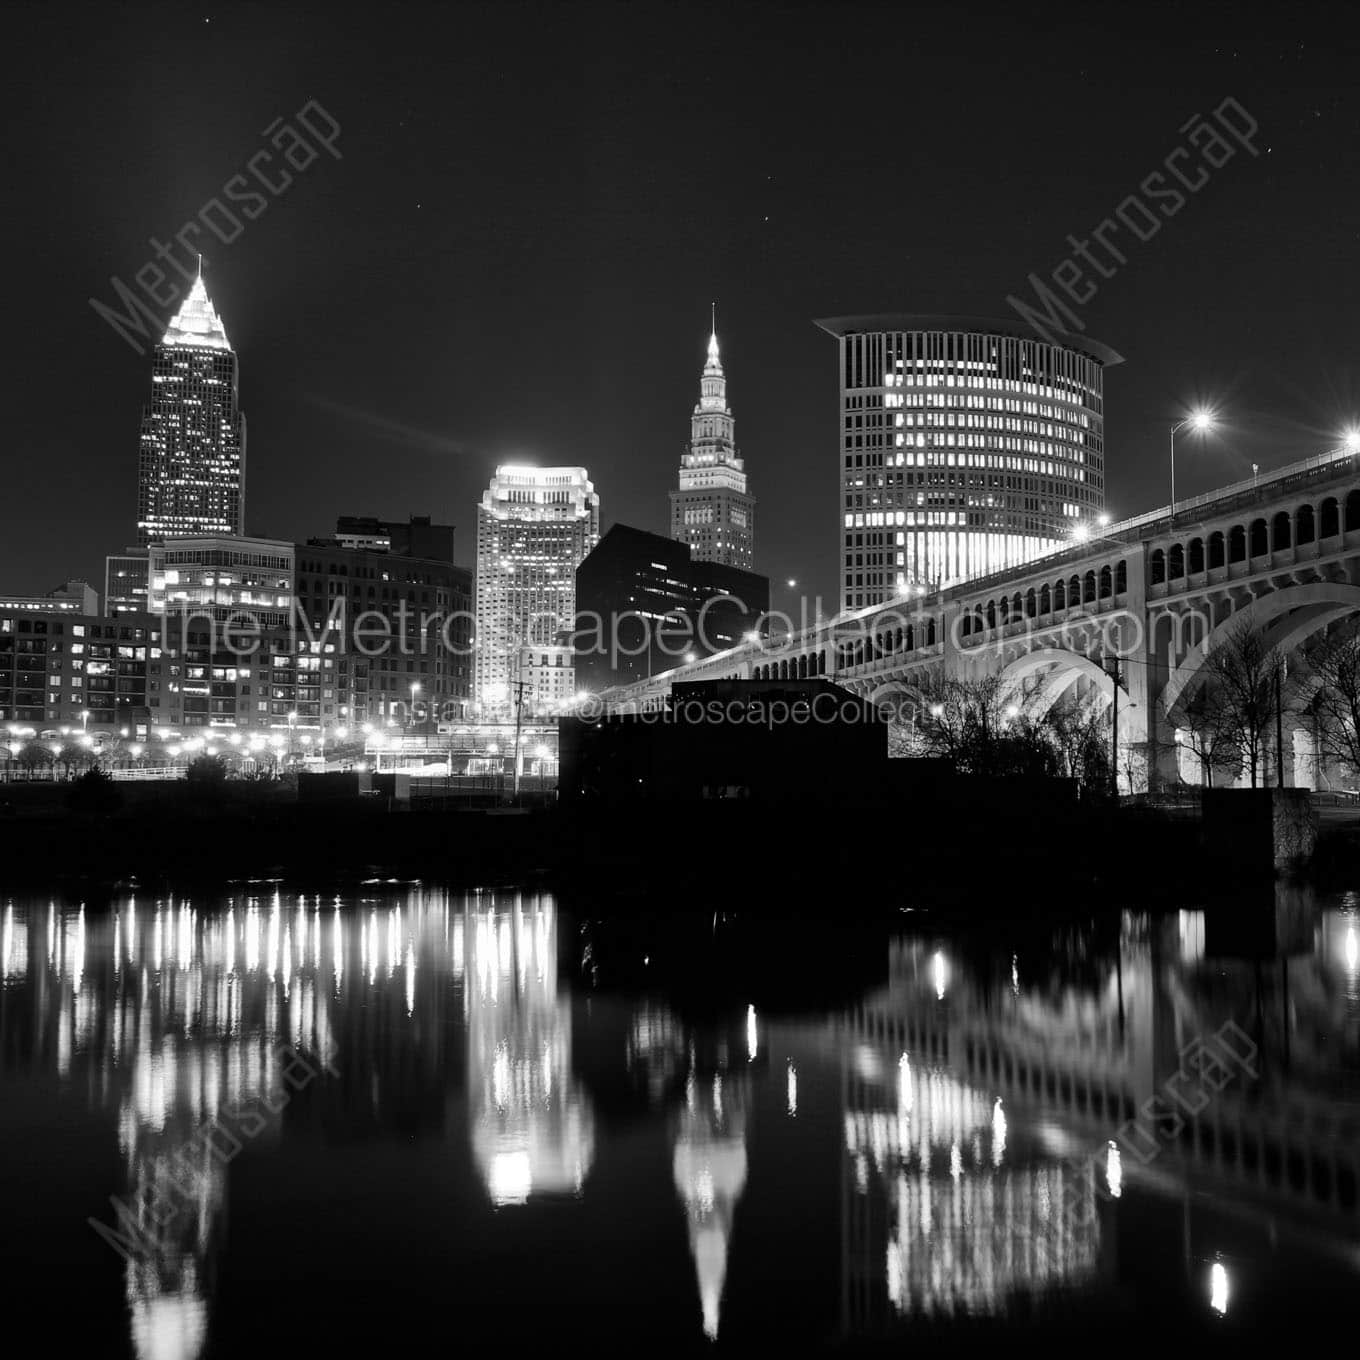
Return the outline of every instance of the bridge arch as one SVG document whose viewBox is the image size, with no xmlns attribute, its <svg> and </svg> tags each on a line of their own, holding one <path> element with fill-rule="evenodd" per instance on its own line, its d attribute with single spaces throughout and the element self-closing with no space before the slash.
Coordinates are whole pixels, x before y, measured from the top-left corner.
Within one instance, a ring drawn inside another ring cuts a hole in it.
<svg viewBox="0 0 1360 1360">
<path fill-rule="evenodd" d="M 914 703 L 920 700 L 920 690 L 904 681 L 893 680 L 880 685 L 866 694 L 866 701 L 873 709 L 879 709 L 880 705 L 889 706 L 898 710 L 906 703 Z"/>
<path fill-rule="evenodd" d="M 1003 687 L 1009 690 L 1018 690 L 1028 681 L 1039 678 L 1040 685 L 1026 696 L 1026 707 L 1032 717 L 1041 718 L 1076 680 L 1083 677 L 1092 680 L 1104 695 L 1111 694 L 1111 676 L 1096 661 L 1081 653 L 1062 648 L 1040 648 L 1016 658 L 1003 669 L 1000 677 Z M 1131 699 L 1126 684 L 1120 684 L 1120 706 L 1126 713 L 1131 705 Z"/>
<path fill-rule="evenodd" d="M 1318 582 L 1281 589 L 1260 597 L 1230 614 L 1211 631 L 1203 641 L 1191 649 L 1170 676 L 1161 698 L 1161 709 L 1174 724 L 1182 718 L 1184 707 L 1203 681 L 1205 659 L 1244 618 L 1265 629 L 1267 643 L 1284 651 L 1290 650 L 1309 636 L 1348 614 L 1360 614 L 1360 587 L 1342 582 Z"/>
</svg>

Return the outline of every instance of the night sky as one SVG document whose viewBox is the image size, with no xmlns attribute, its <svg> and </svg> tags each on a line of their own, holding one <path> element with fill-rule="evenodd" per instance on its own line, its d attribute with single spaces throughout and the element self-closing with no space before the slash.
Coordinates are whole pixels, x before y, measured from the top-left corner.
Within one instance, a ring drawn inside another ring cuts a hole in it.
<svg viewBox="0 0 1360 1360">
<path fill-rule="evenodd" d="M 323 154 L 227 246 L 209 238 L 205 277 L 238 355 L 248 429 L 248 531 L 299 540 L 329 532 L 337 514 L 430 515 L 459 526 L 459 560 L 472 564 L 476 504 L 498 460 L 586 465 L 601 496 L 603 517 L 663 532 L 701 365 L 714 298 L 740 444 L 757 500 L 756 568 L 835 599 L 838 514 L 835 343 L 811 324 L 816 316 L 894 310 L 1011 315 L 1005 298 L 1071 255 L 1067 233 L 1086 234 L 1186 139 L 1180 125 L 1232 95 L 1259 122 L 1258 157 L 1241 150 L 1146 244 L 1123 237 L 1128 258 L 1080 313 L 1089 333 L 1126 356 L 1108 375 L 1108 501 L 1117 516 L 1166 502 L 1166 424 L 1199 399 L 1221 407 L 1227 428 L 1177 457 L 1181 497 L 1329 448 L 1360 413 L 1353 335 L 1360 269 L 1360 125 L 1349 9 L 1043 7 L 634 4 L 379 6 L 36 6 L 5 9 L 7 193 L 1 224 L 7 317 L 1 590 L 39 590 L 81 574 L 102 590 L 103 555 L 134 540 L 138 427 L 151 367 L 90 308 L 153 258 L 149 237 L 168 240 L 265 145 L 264 129 L 315 99 L 342 125 L 339 161 Z"/>
</svg>

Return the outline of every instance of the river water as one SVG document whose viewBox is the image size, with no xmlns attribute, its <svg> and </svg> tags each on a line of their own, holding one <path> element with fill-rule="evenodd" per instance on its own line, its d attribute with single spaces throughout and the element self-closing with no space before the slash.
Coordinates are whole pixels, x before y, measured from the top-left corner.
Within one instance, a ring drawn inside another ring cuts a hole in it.
<svg viewBox="0 0 1360 1360">
<path fill-rule="evenodd" d="M 0 1266 L 11 1308 L 62 1354 L 156 1357 L 388 1353 L 432 1345 L 796 1349 L 918 1337 L 989 1344 L 1005 1330 L 1056 1338 L 1098 1325 L 1211 1338 L 1348 1318 L 1360 1275 L 1360 898 L 1285 893 L 1268 902 L 1158 915 L 1113 910 L 1084 921 L 961 930 L 913 913 L 869 933 L 716 914 L 650 924 L 602 919 L 545 895 L 378 882 L 324 895 L 258 882 L 215 896 L 126 897 L 103 903 L 2 898 L 0 1022 Z"/>
</svg>

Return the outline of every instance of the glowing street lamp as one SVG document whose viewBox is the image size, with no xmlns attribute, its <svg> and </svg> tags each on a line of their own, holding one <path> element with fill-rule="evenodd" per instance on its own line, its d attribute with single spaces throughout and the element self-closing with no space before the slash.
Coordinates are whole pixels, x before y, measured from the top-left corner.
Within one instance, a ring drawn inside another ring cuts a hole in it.
<svg viewBox="0 0 1360 1360">
<path fill-rule="evenodd" d="M 1344 435 L 1344 446 L 1347 452 L 1353 455 L 1360 454 L 1360 429 L 1352 428 L 1346 431 Z"/>
<path fill-rule="evenodd" d="M 1205 434 L 1213 430 L 1217 423 L 1217 416 L 1213 412 L 1201 408 L 1170 427 L 1171 514 L 1174 519 L 1176 501 L 1175 484 L 1175 438 L 1177 433 L 1187 426 L 1196 433 Z"/>
</svg>

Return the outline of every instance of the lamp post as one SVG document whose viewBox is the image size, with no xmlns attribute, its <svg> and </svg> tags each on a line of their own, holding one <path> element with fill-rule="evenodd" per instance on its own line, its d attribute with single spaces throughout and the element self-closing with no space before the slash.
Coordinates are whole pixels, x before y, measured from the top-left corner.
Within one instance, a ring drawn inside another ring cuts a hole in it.
<svg viewBox="0 0 1360 1360">
<path fill-rule="evenodd" d="M 1178 432 L 1187 426 L 1198 433 L 1206 433 L 1215 427 L 1217 418 L 1214 413 L 1204 410 L 1198 410 L 1170 427 L 1170 465 L 1171 495 L 1170 510 L 1171 518 L 1174 519 L 1176 503 L 1175 478 L 1175 439 Z"/>
</svg>

